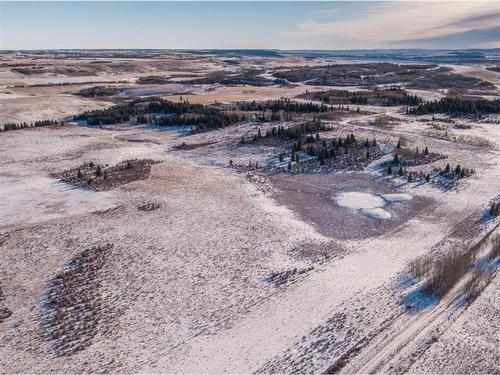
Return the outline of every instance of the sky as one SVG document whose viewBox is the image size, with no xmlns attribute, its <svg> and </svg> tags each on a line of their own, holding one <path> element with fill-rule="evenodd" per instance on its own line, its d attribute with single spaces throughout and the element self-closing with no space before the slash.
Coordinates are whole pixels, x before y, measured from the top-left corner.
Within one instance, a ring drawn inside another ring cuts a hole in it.
<svg viewBox="0 0 500 375">
<path fill-rule="evenodd" d="M 176 1 L 169 2 L 121 1 L 102 2 L 92 1 L 27 2 L 23 1 L 7 2 L 0 1 L 0 49 L 56 49 L 101 48 L 219 49 L 240 48 L 287 49 L 364 49 L 387 48 L 500 48 L 500 1 L 422 1 L 324 1 L 320 2 L 306 1 L 253 2 L 237 1 L 214 2 Z"/>
</svg>

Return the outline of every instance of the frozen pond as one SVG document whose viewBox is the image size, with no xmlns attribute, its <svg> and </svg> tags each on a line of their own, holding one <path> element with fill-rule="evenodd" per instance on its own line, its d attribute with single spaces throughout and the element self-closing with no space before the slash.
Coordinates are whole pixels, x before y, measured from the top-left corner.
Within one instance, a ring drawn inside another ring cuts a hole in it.
<svg viewBox="0 0 500 375">
<path fill-rule="evenodd" d="M 313 224 L 323 234 L 341 239 L 364 238 L 381 235 L 432 207 L 434 202 L 419 195 L 413 196 L 397 190 L 389 183 L 374 179 L 367 173 L 343 173 L 325 174 L 319 173 L 312 175 L 291 175 L 281 174 L 268 177 L 276 190 L 274 197 L 279 203 L 292 209 L 304 220 Z"/>
</svg>

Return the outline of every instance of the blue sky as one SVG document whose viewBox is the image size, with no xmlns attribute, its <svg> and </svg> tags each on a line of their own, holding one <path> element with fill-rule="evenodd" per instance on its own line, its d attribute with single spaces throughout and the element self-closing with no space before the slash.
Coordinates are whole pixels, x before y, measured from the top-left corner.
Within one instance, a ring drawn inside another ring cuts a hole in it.
<svg viewBox="0 0 500 375">
<path fill-rule="evenodd" d="M 0 2 L 0 49 L 93 48 L 256 48 L 301 49 L 409 48 L 443 48 L 500 47 L 500 1 L 421 2 L 356 2 L 352 1 L 322 2 L 86 2 L 70 1 L 66 2 Z"/>
</svg>

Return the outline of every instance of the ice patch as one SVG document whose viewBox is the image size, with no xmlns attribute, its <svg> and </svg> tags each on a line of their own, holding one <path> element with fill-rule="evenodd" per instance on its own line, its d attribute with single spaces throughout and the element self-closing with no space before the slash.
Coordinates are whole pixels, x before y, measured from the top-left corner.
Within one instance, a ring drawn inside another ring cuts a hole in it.
<svg viewBox="0 0 500 375">
<path fill-rule="evenodd" d="M 400 194 L 385 194 L 381 195 L 381 198 L 388 202 L 395 202 L 408 201 L 412 199 L 413 198 L 411 195 L 402 193 Z"/>
<path fill-rule="evenodd" d="M 371 209 L 380 207 L 384 206 L 384 200 L 377 196 L 368 193 L 354 192 L 346 192 L 340 194 L 336 197 L 336 201 L 338 205 L 345 207 L 356 209 Z"/>
<path fill-rule="evenodd" d="M 335 201 L 336 199 L 337 204 L 341 206 L 359 210 L 363 214 L 371 218 L 382 220 L 390 219 L 392 215 L 382 208 L 387 203 L 406 201 L 412 200 L 412 196 L 405 194 L 384 194 L 379 196 L 368 193 L 358 192 L 345 192 L 336 196 Z"/>
<path fill-rule="evenodd" d="M 367 209 L 361 209 L 360 211 L 365 215 L 372 218 L 383 220 L 389 219 L 393 216 L 390 213 L 381 208 L 371 208 Z"/>
</svg>

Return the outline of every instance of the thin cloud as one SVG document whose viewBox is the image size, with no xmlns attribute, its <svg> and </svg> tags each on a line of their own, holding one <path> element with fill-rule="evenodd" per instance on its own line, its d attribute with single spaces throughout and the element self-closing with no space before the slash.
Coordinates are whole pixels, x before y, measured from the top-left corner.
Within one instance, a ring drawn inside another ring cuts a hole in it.
<svg viewBox="0 0 500 375">
<path fill-rule="evenodd" d="M 403 44 L 408 47 L 437 48 L 468 48 L 472 47 L 485 48 L 493 48 L 491 47 L 483 47 L 487 45 L 496 46 L 500 41 L 500 25 L 494 27 L 479 29 L 474 29 L 456 33 L 434 37 L 416 39 L 412 40 L 402 40 L 393 42 L 394 44 L 399 45 Z"/>
<path fill-rule="evenodd" d="M 332 16 L 328 19 L 318 17 L 309 19 L 299 25 L 293 34 L 297 38 L 321 40 L 331 48 L 366 48 L 405 47 L 406 41 L 433 42 L 435 38 L 443 37 L 478 29 L 490 29 L 500 24 L 500 2 L 400 2 L 398 3 L 383 3 L 378 7 L 373 7 L 368 11 L 351 14 L 349 19 L 334 19 L 334 11 L 329 12 Z M 471 47 L 478 43 L 474 42 Z"/>
</svg>

